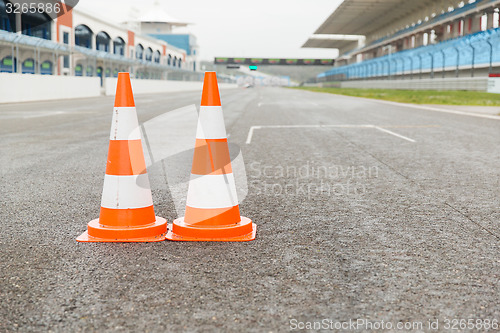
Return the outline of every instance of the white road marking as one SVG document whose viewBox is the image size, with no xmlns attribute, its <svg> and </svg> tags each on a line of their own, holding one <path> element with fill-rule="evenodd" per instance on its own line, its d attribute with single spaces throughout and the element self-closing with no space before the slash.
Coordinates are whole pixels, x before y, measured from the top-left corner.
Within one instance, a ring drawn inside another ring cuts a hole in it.
<svg viewBox="0 0 500 333">
<path fill-rule="evenodd" d="M 369 125 L 272 125 L 256 126 L 252 126 L 257 129 L 264 128 L 373 128 L 374 126 L 375 125 L 371 125 L 367 124 Z"/>
<path fill-rule="evenodd" d="M 463 111 L 443 109 L 439 108 L 420 105 L 414 105 L 405 103 L 401 103 L 374 99 L 363 98 L 364 100 L 368 100 L 379 103 L 397 106 L 411 108 L 437 112 L 447 113 L 473 117 L 491 119 L 496 120 L 500 120 L 500 116 L 484 114 L 468 112 Z M 361 97 L 348 96 L 344 97 L 360 98 Z M 344 96 L 343 94 L 338 96 Z"/>
<path fill-rule="evenodd" d="M 29 119 L 45 117 L 61 115 L 72 115 L 91 114 L 95 114 L 100 112 L 94 111 L 83 112 L 65 111 L 34 111 L 36 112 L 28 111 L 5 111 L 0 113 L 0 119 Z"/>
<path fill-rule="evenodd" d="M 25 116 L 21 117 L 24 119 L 36 118 L 43 117 L 52 116 L 67 113 L 64 111 L 58 111 L 54 112 L 51 112 L 41 113 L 33 115 Z"/>
<path fill-rule="evenodd" d="M 274 125 L 252 126 L 250 128 L 247 137 L 246 144 L 250 144 L 252 140 L 255 129 L 272 128 L 373 128 L 391 135 L 395 136 L 413 143 L 417 142 L 414 140 L 399 134 L 385 129 L 381 127 L 369 124 L 364 125 Z"/>
<path fill-rule="evenodd" d="M 248 134 L 246 142 L 246 144 L 250 144 L 252 139 L 253 133 L 255 129 L 259 129 L 262 127 L 258 126 L 252 126 L 249 131 Z"/>
<path fill-rule="evenodd" d="M 374 126 L 374 128 L 378 130 L 395 136 L 413 143 L 417 141 L 414 140 L 409 138 L 391 131 L 380 127 L 378 126 Z"/>
<path fill-rule="evenodd" d="M 274 102 L 259 102 L 257 103 L 257 107 L 260 107 L 265 105 L 269 106 L 270 105 L 284 106 L 288 104 L 291 101 L 276 101 Z M 314 102 L 306 101 L 303 103 L 299 103 L 301 104 L 312 105 L 319 108 L 320 104 Z M 294 98 L 294 100 L 297 100 L 297 98 Z"/>
</svg>

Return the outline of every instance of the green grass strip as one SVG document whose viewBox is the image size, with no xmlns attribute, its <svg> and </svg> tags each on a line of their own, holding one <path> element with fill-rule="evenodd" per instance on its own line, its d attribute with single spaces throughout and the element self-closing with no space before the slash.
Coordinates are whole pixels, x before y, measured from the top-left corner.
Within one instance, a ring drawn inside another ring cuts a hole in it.
<svg viewBox="0 0 500 333">
<path fill-rule="evenodd" d="M 458 105 L 491 106 L 500 106 L 500 94 L 470 91 L 445 91 L 423 90 L 402 90 L 380 89 L 335 88 L 305 87 L 295 87 L 295 89 L 299 89 L 317 92 L 329 93 L 343 95 L 368 98 L 385 100 L 404 103 L 423 104 Z"/>
</svg>

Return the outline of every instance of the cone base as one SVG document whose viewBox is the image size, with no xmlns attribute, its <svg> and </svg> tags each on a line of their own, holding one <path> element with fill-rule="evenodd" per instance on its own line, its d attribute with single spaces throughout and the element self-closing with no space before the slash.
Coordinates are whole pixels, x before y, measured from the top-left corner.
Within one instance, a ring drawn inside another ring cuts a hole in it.
<svg viewBox="0 0 500 333">
<path fill-rule="evenodd" d="M 79 242 L 157 242 L 166 240 L 167 225 L 167 221 L 163 218 L 156 216 L 156 219 L 154 223 L 148 225 L 137 227 L 106 227 L 99 224 L 99 219 L 92 220 L 88 224 L 88 230 L 75 239 Z"/>
<path fill-rule="evenodd" d="M 237 224 L 233 226 L 215 227 L 217 226 L 209 227 L 198 227 L 185 224 L 184 217 L 174 220 L 172 224 L 169 225 L 166 239 L 173 241 L 208 241 L 231 242 L 238 242 L 251 241 L 256 238 L 256 230 L 257 226 L 248 218 L 241 216 L 241 221 Z"/>
</svg>

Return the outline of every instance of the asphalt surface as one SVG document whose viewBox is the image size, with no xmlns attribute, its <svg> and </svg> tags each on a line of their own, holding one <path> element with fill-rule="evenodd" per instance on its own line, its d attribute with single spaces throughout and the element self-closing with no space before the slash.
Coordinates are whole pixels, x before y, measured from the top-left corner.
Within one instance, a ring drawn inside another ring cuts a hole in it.
<svg viewBox="0 0 500 333">
<path fill-rule="evenodd" d="M 278 88 L 223 90 L 222 99 L 229 141 L 241 150 L 245 161 L 249 193 L 240 204 L 241 211 L 258 225 L 256 241 L 245 243 L 223 243 L 169 242 L 135 244 L 77 243 L 74 239 L 86 229 L 86 223 L 98 216 L 114 98 L 102 98 L 0 105 L 1 192 L 0 231 L 0 332 L 107 332 L 221 331 L 284 332 L 327 319 L 334 323 L 360 320 L 395 324 L 421 322 L 424 327 L 412 331 L 429 331 L 428 321 L 439 320 L 439 331 L 446 331 L 447 319 L 500 320 L 500 120 L 414 108 L 370 100 Z M 135 96 L 141 123 L 168 111 L 193 103 L 199 105 L 200 92 Z M 149 170 L 156 213 L 171 222 L 177 215 L 170 194 L 158 170 Z M 252 126 L 258 126 L 249 141 L 248 134 Z M 368 331 L 370 327 L 360 326 L 357 331 Z"/>
</svg>

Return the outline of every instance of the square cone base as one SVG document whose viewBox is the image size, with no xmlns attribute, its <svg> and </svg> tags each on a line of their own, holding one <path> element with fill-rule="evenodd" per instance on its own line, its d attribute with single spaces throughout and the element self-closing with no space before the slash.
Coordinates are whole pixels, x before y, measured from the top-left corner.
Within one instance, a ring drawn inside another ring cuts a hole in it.
<svg viewBox="0 0 500 333">
<path fill-rule="evenodd" d="M 172 224 L 169 225 L 166 239 L 173 241 L 204 241 L 227 242 L 240 242 L 251 241 L 256 238 L 256 230 L 257 226 L 248 218 L 241 216 L 241 221 L 237 224 L 231 226 L 215 227 L 217 226 L 206 227 L 208 226 L 200 227 L 189 225 L 184 222 L 184 217 L 174 220 Z"/>
<path fill-rule="evenodd" d="M 88 223 L 88 230 L 79 236 L 76 240 L 79 242 L 157 242 L 166 240 L 167 226 L 167 221 L 163 218 L 156 216 L 156 221 L 151 224 L 138 227 L 105 227 L 99 224 L 99 219 L 95 219 Z"/>
</svg>

